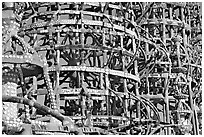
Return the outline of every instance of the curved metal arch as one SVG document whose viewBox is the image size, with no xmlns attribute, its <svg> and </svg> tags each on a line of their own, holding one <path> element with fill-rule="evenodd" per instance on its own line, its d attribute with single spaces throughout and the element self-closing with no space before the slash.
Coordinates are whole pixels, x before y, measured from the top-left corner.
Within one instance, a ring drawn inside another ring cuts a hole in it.
<svg viewBox="0 0 204 137">
<path fill-rule="evenodd" d="M 160 123 L 160 118 L 159 113 L 156 107 L 147 99 L 143 97 L 142 96 L 138 97 L 137 96 L 133 94 L 128 91 L 127 91 L 129 95 L 130 95 L 134 98 L 132 99 L 137 99 L 135 100 L 140 101 L 147 104 L 151 109 L 152 107 L 152 109 L 156 115 L 158 120 L 159 120 Z"/>
<path fill-rule="evenodd" d="M 146 107 L 146 110 L 148 110 L 147 107 L 149 104 L 145 104 L 145 102 L 138 97 L 134 96 L 131 96 L 134 98 L 129 98 L 137 101 L 138 101 L 143 104 L 142 105 L 145 109 Z M 148 111 L 147 112 L 147 115 L 146 113 L 142 111 L 143 115 L 148 119 L 146 120 L 150 119 L 150 115 Z M 147 128 L 145 132 L 147 134 L 149 134 L 151 126 L 152 125 L 147 125 L 146 124 Z M 118 129 L 123 128 L 123 126 L 119 127 L 116 128 Z M 118 94 L 116 93 L 114 93 L 112 89 L 111 90 L 114 94 Z M 125 115 L 129 120 L 131 119 Z M 131 95 L 133 94 L 131 93 L 127 93 Z M 123 107 L 124 107 L 124 103 L 122 102 L 123 103 Z"/>
</svg>

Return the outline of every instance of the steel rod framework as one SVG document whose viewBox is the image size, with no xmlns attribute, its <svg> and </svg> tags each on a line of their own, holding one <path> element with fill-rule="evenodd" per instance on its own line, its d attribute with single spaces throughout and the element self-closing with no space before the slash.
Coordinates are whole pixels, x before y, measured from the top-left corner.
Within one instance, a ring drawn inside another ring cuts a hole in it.
<svg viewBox="0 0 204 137">
<path fill-rule="evenodd" d="M 3 2 L 2 17 L 2 73 L 3 127 L 4 134 L 73 134 L 114 134 L 149 135 L 154 134 L 173 135 L 202 134 L 202 71 L 201 62 L 202 58 L 201 43 L 202 31 L 201 21 L 202 17 L 201 8 L 201 3 L 191 2 L 118 2 Z"/>
</svg>

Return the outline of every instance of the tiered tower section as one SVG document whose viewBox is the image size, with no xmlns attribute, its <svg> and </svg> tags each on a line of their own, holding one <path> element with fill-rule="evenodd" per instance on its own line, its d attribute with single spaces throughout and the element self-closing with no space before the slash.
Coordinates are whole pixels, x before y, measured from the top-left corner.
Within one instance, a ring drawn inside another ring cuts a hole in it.
<svg viewBox="0 0 204 137">
<path fill-rule="evenodd" d="M 150 134 L 198 134 L 201 130 L 199 121 L 201 114 L 200 107 L 202 102 L 201 97 L 201 34 L 201 10 L 200 3 L 127 2 L 80 2 L 76 3 L 62 2 L 30 2 L 26 3 L 3 3 L 3 71 L 3 81 L 5 76 L 9 78 L 3 87 L 3 101 L 24 104 L 19 106 L 17 111 L 5 117 L 10 117 L 14 115 L 21 120 L 24 131 L 20 129 L 16 131 L 20 134 L 135 134 L 139 135 Z M 9 73 L 12 67 L 16 71 L 15 94 L 7 94 L 12 81 L 14 76 Z M 5 128 L 4 133 L 13 134 Z M 8 108 L 2 111 L 9 114 Z"/>
</svg>

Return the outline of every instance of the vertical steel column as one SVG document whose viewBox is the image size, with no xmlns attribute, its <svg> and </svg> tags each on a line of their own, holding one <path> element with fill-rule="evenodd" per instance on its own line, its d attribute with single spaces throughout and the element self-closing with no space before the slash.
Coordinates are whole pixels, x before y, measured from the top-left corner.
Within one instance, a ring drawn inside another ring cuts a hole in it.
<svg viewBox="0 0 204 137">
<path fill-rule="evenodd" d="M 172 4 L 169 8 L 169 19 L 172 20 L 173 20 L 173 15 L 172 17 L 173 13 L 173 11 Z M 174 31 L 172 26 L 170 26 L 170 38 L 173 38 L 174 36 Z M 166 95 L 165 96 L 165 97 L 168 96 L 168 93 L 169 88 L 168 90 L 169 84 L 169 83 L 164 87 L 166 87 L 167 85 L 166 91 L 164 91 Z M 168 135 L 171 134 L 171 127 L 168 127 L 167 130 L 168 134 L 167 132 Z M 171 47 L 172 49 L 171 45 L 168 50 L 168 54 L 170 55 L 171 51 Z M 169 70 L 170 69 L 169 71 L 171 75 L 171 65 L 173 64 L 169 64 L 170 66 Z M 168 97 L 167 100 L 166 101 L 170 102 L 168 101 L 169 99 Z M 165 82 L 169 82 L 168 81 L 165 80 Z M 169 114 L 170 117 L 170 112 Z M 170 111 L 170 107 L 169 110 Z M 169 79 L 170 81 L 170 78 Z M 170 119 L 169 120 L 170 122 Z"/>
<path fill-rule="evenodd" d="M 188 83 L 189 81 L 188 85 L 189 93 L 189 98 L 190 106 L 192 110 L 193 114 L 192 116 L 193 128 L 194 135 L 198 135 L 199 131 L 198 125 L 197 124 L 199 123 L 196 123 L 196 119 L 197 120 L 195 115 L 198 115 L 196 113 L 195 106 L 193 102 L 193 93 L 191 87 L 192 78 L 190 77 L 188 77 Z"/>
<path fill-rule="evenodd" d="M 84 53 L 85 55 L 84 51 L 85 53 L 84 48 L 84 31 L 83 33 L 84 28 L 83 15 L 82 11 L 81 13 L 80 11 L 81 23 L 81 32 L 82 30 L 80 37 L 80 41 L 82 46 L 81 55 L 81 67 L 85 67 L 86 66 L 85 61 L 85 57 Z M 81 105 L 82 109 L 82 117 L 86 115 L 86 105 L 85 107 L 86 103 L 85 105 L 86 100 L 85 100 L 86 98 L 82 95 L 81 99 L 82 97 L 82 107 Z M 81 85 L 78 86 L 84 86 L 84 73 L 86 72 L 81 72 L 78 74 L 81 74 L 81 78 L 80 83 Z M 79 76 L 80 78 L 80 75 Z"/>
<path fill-rule="evenodd" d="M 165 78 L 165 86 L 164 84 L 165 90 L 164 89 L 165 95 L 164 100 L 165 104 L 166 116 L 166 122 L 169 123 L 170 123 L 170 119 L 169 115 L 170 117 L 169 106 L 169 99 L 168 95 L 169 87 L 169 82 L 168 75 L 166 75 Z M 165 134 L 170 135 L 170 127 L 167 127 L 167 133 Z"/>
<path fill-rule="evenodd" d="M 35 49 L 37 46 L 37 34 L 33 34 L 33 48 Z M 33 23 L 37 22 L 37 18 L 32 18 L 32 23 Z"/>
<path fill-rule="evenodd" d="M 105 66 L 105 72 L 106 70 L 105 75 L 105 91 L 104 89 L 105 93 L 106 103 L 106 108 L 107 116 L 110 116 L 110 102 L 109 93 L 110 95 L 109 90 L 109 83 L 110 85 L 109 80 L 109 76 L 108 71 L 109 67 L 107 66 Z M 103 57 L 104 63 L 107 63 L 107 52 L 109 51 L 104 51 Z"/>
<path fill-rule="evenodd" d="M 164 96 L 165 94 L 164 100 L 165 104 L 164 102 L 164 109 L 165 107 L 164 112 L 164 121 L 168 123 L 170 122 L 170 117 L 169 117 L 170 115 L 169 110 L 169 106 L 168 91 L 168 85 L 169 87 L 168 82 L 168 76 L 166 76 L 165 79 L 165 83 L 164 88 L 165 86 L 165 91 L 163 92 L 165 92 Z M 166 4 L 162 9 L 163 24 L 162 25 L 163 34 L 162 39 L 165 45 L 166 45 L 166 24 L 164 23 L 166 19 L 165 17 L 166 15 L 165 10 L 166 6 L 165 8 Z M 168 126 L 165 134 L 169 135 L 170 133 L 170 129 Z"/>
<path fill-rule="evenodd" d="M 189 6 L 187 6 L 187 10 L 188 14 L 187 13 L 188 18 L 188 22 L 187 22 L 190 27 L 191 27 L 191 16 Z M 189 30 L 188 43 L 190 43 L 191 35 L 191 29 Z"/>
<path fill-rule="evenodd" d="M 173 13 L 173 9 L 171 5 L 169 8 L 169 16 L 170 20 L 173 20 L 173 15 L 172 17 Z M 170 26 L 170 36 L 172 39 L 174 35 L 174 31 L 172 26 Z M 171 52 L 171 45 L 169 48 L 169 55 Z M 171 64 L 170 63 L 170 65 L 171 65 Z"/>
<path fill-rule="evenodd" d="M 185 31 L 186 29 L 185 28 L 185 24 L 183 28 L 182 29 L 182 30 L 183 44 L 185 48 L 187 45 L 187 39 Z M 180 9 L 181 19 L 182 23 L 183 21 L 183 25 L 185 22 L 184 9 L 184 7 L 181 7 Z"/>
<path fill-rule="evenodd" d="M 138 50 L 135 48 L 139 48 L 140 45 L 137 46 L 136 43 L 134 36 L 132 39 L 133 52 L 136 54 L 137 54 L 138 57 Z M 140 120 L 141 118 L 141 102 L 138 101 L 137 104 L 137 116 Z M 139 90 L 138 82 L 136 82 L 135 85 L 135 95 L 138 96 L 140 95 Z M 134 66 L 134 71 L 136 75 L 138 72 L 137 63 L 137 59 L 136 59 L 133 64 Z"/>
<path fill-rule="evenodd" d="M 100 87 L 101 89 L 105 89 L 105 84 L 104 86 L 105 82 L 104 75 L 103 73 L 100 73 Z M 102 46 L 105 46 L 105 32 L 103 28 L 102 29 Z M 103 68 L 105 64 L 104 59 L 104 58 L 103 56 L 101 63 L 101 67 Z M 103 51 L 103 55 L 104 57 L 104 53 Z"/>
<path fill-rule="evenodd" d="M 145 79 L 146 79 L 146 85 L 147 95 L 150 95 L 150 91 L 149 82 L 149 76 L 147 75 Z M 149 58 L 149 45 L 146 41 L 145 44 L 145 50 L 147 57 L 148 60 Z M 149 28 L 148 27 L 145 28 L 147 33 L 148 31 L 149 33 Z M 146 32 L 146 37 L 149 38 L 148 32 L 147 34 Z M 155 15 L 154 14 L 154 16 L 155 16 Z"/>
<path fill-rule="evenodd" d="M 111 101 L 110 103 L 111 95 L 110 97 L 111 93 L 109 90 L 110 85 L 109 76 L 106 71 L 105 82 L 106 80 L 106 88 L 107 102 L 107 115 L 109 116 L 108 120 L 109 122 L 109 126 L 111 122 Z M 112 15 L 112 9 L 110 8 L 108 8 L 108 13 L 111 17 Z M 113 35 L 111 34 L 109 34 L 110 38 L 109 36 L 110 40 L 111 44 L 113 41 Z M 108 64 L 105 69 L 109 69 Z M 114 25 L 113 27 L 112 25 L 112 29 L 108 28 L 110 29 L 108 30 L 113 30 Z M 111 52 L 110 54 L 109 58 L 111 58 Z M 110 128 L 110 126 L 107 127 Z M 112 52 L 114 51 L 110 51 Z"/>
<path fill-rule="evenodd" d="M 56 52 L 56 61 L 57 65 L 56 63 L 57 67 L 57 70 L 55 75 L 56 75 L 55 87 L 56 91 L 55 89 L 56 99 L 56 104 L 59 111 L 60 105 L 60 92 L 59 94 L 60 90 L 59 87 L 61 86 L 59 84 L 60 78 L 59 74 L 60 76 L 60 52 L 59 48 Z M 57 41 L 57 45 L 60 45 L 60 39 L 59 41 L 60 36 L 60 32 L 58 31 L 57 34 L 57 39 L 56 37 Z M 59 14 L 55 15 L 57 16 L 57 20 L 61 19 L 60 18 Z M 58 11 L 60 8 L 59 3 L 58 5 Z M 57 25 L 58 30 L 60 29 L 59 25 L 58 27 Z"/>
<path fill-rule="evenodd" d="M 127 112 L 128 108 L 128 98 L 127 89 L 128 91 L 127 86 L 127 81 L 124 77 L 123 83 L 124 89 L 124 96 L 125 94 L 124 98 L 125 112 Z M 122 70 L 125 72 L 127 72 L 127 69 L 125 67 L 126 63 L 125 65 L 125 57 L 123 55 L 123 50 L 121 51 L 122 53 L 122 58 L 121 56 L 122 60 Z M 124 46 L 123 43 L 123 36 L 120 36 L 120 39 L 121 49 L 125 48 L 122 46 Z"/>
<path fill-rule="evenodd" d="M 145 78 L 146 82 L 146 86 L 147 94 L 145 95 L 149 96 L 150 94 L 150 83 L 152 82 L 149 82 L 149 79 L 150 77 L 148 73 L 147 76 Z M 150 57 L 149 55 L 148 57 L 149 53 L 149 45 L 146 41 L 145 44 L 145 50 L 147 57 L 148 60 Z M 147 26 L 145 29 L 147 33 L 146 34 L 147 40 L 149 37 L 149 33 L 148 35 L 149 31 L 149 29 Z M 148 112 L 146 112 L 150 114 L 150 110 L 151 111 L 149 106 L 146 107 L 148 108 L 146 108 Z M 151 99 L 146 99 L 149 100 Z M 148 15 L 147 16 L 148 18 Z"/>
</svg>

